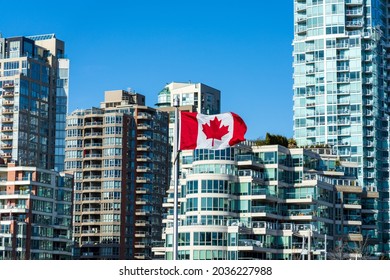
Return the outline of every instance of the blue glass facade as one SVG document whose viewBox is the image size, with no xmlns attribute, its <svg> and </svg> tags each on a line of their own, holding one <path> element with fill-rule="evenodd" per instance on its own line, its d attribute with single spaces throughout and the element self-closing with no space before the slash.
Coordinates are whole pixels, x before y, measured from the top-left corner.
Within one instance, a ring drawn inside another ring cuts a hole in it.
<svg viewBox="0 0 390 280">
<path fill-rule="evenodd" d="M 0 123 L 1 127 L 0 136 L 1 140 L 0 149 L 0 154 L 6 161 L 17 160 L 19 164 L 51 169 L 64 170 L 64 155 L 65 121 L 67 110 L 69 60 L 64 58 L 64 42 L 56 39 L 54 33 L 43 36 L 18 37 L 10 38 L 0 38 L 0 104 L 1 118 Z"/>
<path fill-rule="evenodd" d="M 379 192 L 380 198 L 378 205 L 377 226 L 379 230 L 379 252 L 389 257 L 389 214 L 389 132 L 388 99 L 387 54 L 387 1 L 339 0 L 294 0 L 294 7 L 294 130 L 294 136 L 299 146 L 331 145 L 342 161 L 359 163 L 358 177 L 363 188 Z"/>
</svg>

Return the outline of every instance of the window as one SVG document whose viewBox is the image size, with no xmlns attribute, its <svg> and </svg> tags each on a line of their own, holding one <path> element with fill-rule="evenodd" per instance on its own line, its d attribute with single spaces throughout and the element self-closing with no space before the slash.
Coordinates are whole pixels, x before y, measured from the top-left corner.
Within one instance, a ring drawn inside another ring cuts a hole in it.
<svg viewBox="0 0 390 280">
<path fill-rule="evenodd" d="M 201 192 L 204 193 L 228 193 L 228 181 L 222 180 L 201 180 L 202 188 Z"/>
<path fill-rule="evenodd" d="M 228 200 L 227 198 L 213 198 L 208 197 L 206 198 L 201 198 L 201 210 L 208 211 L 229 211 L 229 207 Z"/>
<path fill-rule="evenodd" d="M 179 246 L 190 246 L 190 233 L 186 232 L 188 233 L 179 233 L 179 238 L 177 239 L 179 239 L 178 243 L 179 241 Z"/>
<path fill-rule="evenodd" d="M 227 246 L 227 237 L 226 233 L 218 232 L 194 232 L 194 238 L 193 245 L 196 246 Z"/>
<path fill-rule="evenodd" d="M 190 198 L 188 199 L 187 200 L 186 207 L 186 211 L 197 211 L 198 209 L 198 198 Z"/>
</svg>

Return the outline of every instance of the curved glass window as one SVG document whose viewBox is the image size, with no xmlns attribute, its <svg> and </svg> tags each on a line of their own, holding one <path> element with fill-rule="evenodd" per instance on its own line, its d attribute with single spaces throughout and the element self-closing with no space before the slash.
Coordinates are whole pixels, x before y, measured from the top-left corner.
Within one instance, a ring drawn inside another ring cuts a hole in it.
<svg viewBox="0 0 390 280">
<path fill-rule="evenodd" d="M 204 193 L 228 193 L 228 181 L 222 180 L 202 180 L 201 183 L 201 192 Z"/>
<path fill-rule="evenodd" d="M 209 160 L 225 160 L 234 161 L 234 149 L 232 148 L 228 148 L 226 149 L 218 150 L 214 150 L 202 149 L 194 150 L 194 161 Z"/>
<path fill-rule="evenodd" d="M 193 173 L 195 174 L 204 173 L 226 174 L 229 175 L 236 175 L 236 169 L 234 165 L 226 164 L 203 164 L 199 165 L 194 165 L 193 169 Z"/>
</svg>

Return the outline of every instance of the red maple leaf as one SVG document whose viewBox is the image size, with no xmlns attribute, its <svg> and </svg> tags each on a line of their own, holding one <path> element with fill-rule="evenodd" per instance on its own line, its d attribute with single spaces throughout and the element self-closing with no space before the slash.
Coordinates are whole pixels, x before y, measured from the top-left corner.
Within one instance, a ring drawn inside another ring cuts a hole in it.
<svg viewBox="0 0 390 280">
<path fill-rule="evenodd" d="M 228 129 L 229 126 L 221 126 L 221 122 L 223 122 L 216 117 L 215 116 L 214 120 L 210 120 L 210 125 L 206 124 L 202 124 L 204 134 L 206 135 L 207 139 L 212 139 L 212 148 L 214 145 L 214 139 L 222 140 L 222 137 L 228 133 L 229 132 Z"/>
</svg>

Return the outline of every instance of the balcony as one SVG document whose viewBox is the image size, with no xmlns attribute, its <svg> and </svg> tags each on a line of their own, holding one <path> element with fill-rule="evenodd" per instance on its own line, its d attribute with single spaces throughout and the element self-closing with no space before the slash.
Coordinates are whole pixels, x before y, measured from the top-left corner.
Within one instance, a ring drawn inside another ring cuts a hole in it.
<svg viewBox="0 0 390 280">
<path fill-rule="evenodd" d="M 363 9 L 347 9 L 346 12 L 346 16 L 350 18 L 354 18 L 363 16 Z"/>
<path fill-rule="evenodd" d="M 307 17 L 303 15 L 299 15 L 297 18 L 297 23 L 302 23 L 306 22 L 307 18 Z"/>
<path fill-rule="evenodd" d="M 149 114 L 145 113 L 140 113 L 137 115 L 137 119 L 150 119 L 153 117 Z"/>
<path fill-rule="evenodd" d="M 82 210 L 83 214 L 85 214 L 89 212 L 98 212 L 103 211 L 99 208 L 83 208 Z"/>
<path fill-rule="evenodd" d="M 87 164 L 85 165 L 84 166 L 84 170 L 85 170 L 89 169 L 87 170 L 96 169 L 101 169 L 102 167 L 102 165 L 100 164 Z"/>
<path fill-rule="evenodd" d="M 102 154 L 94 153 L 92 154 L 86 154 L 85 153 L 84 158 L 101 158 L 102 156 Z"/>
<path fill-rule="evenodd" d="M 363 22 L 361 21 L 347 21 L 346 23 L 346 27 L 349 28 L 361 28 L 363 26 Z"/>
<path fill-rule="evenodd" d="M 307 32 L 307 28 L 306 26 L 302 26 L 301 28 L 299 25 L 296 31 L 297 34 L 302 35 L 306 33 Z"/>
<path fill-rule="evenodd" d="M 145 254 L 141 253 L 135 253 L 134 256 L 135 259 L 139 260 L 143 260 L 147 259 L 147 256 Z"/>
<path fill-rule="evenodd" d="M 151 158 L 147 156 L 141 155 L 142 156 L 137 156 L 136 160 L 142 162 L 146 162 L 151 161 Z"/>
<path fill-rule="evenodd" d="M 314 211 L 309 209 L 302 209 L 300 210 L 288 210 L 287 212 L 283 212 L 282 214 L 290 219 L 290 220 L 294 221 L 295 220 L 299 221 L 302 220 L 312 220 L 314 215 Z"/>
<path fill-rule="evenodd" d="M 11 126 L 3 126 L 1 129 L 1 131 L 12 131 L 13 129 L 13 127 Z"/>
<path fill-rule="evenodd" d="M 367 100 L 362 104 L 365 106 L 373 106 L 374 104 L 375 103 L 371 100 Z"/>
<path fill-rule="evenodd" d="M 14 112 L 14 110 L 12 109 L 3 109 L 2 112 L 3 115 L 13 114 Z"/>
<path fill-rule="evenodd" d="M 100 219 L 84 219 L 83 218 L 82 223 L 100 223 Z"/>
<path fill-rule="evenodd" d="M 0 205 L 0 214 L 6 214 L 10 215 L 13 213 L 28 213 L 29 211 L 28 206 L 23 204 L 18 204 L 14 205 Z"/>
<path fill-rule="evenodd" d="M 141 238 L 148 237 L 149 235 L 149 233 L 145 231 L 136 231 L 135 233 L 135 237 L 137 238 Z"/>
<path fill-rule="evenodd" d="M 136 183 L 149 183 L 153 181 L 149 178 L 145 177 L 137 177 L 136 179 Z"/>
<path fill-rule="evenodd" d="M 137 227 L 142 227 L 149 226 L 150 224 L 150 222 L 148 221 L 140 220 L 136 220 L 135 225 Z"/>
<path fill-rule="evenodd" d="M 359 209 L 363 208 L 361 206 L 361 200 L 359 199 L 352 199 L 344 198 L 343 203 L 344 208 L 355 209 Z M 360 215 L 359 218 L 360 220 Z"/>
<path fill-rule="evenodd" d="M 336 112 L 340 115 L 349 115 L 351 113 L 349 109 L 341 109 Z"/>
<path fill-rule="evenodd" d="M 337 135 L 342 136 L 349 136 L 351 134 L 349 129 L 345 129 L 347 130 L 339 130 L 337 131 Z"/>
<path fill-rule="evenodd" d="M 248 177 L 253 180 L 262 181 L 263 179 L 262 174 L 260 172 L 250 169 L 241 169 L 243 170 L 238 170 L 238 176 L 243 177 Z"/>
<path fill-rule="evenodd" d="M 137 136 L 137 140 L 141 140 L 146 141 L 152 139 L 151 136 L 142 134 L 138 135 Z"/>
<path fill-rule="evenodd" d="M 359 6 L 363 5 L 363 0 L 346 0 L 345 3 L 348 6 Z"/>
<path fill-rule="evenodd" d="M 12 149 L 13 145 L 12 147 L 12 144 L 1 144 L 1 148 L 4 149 Z"/>
<path fill-rule="evenodd" d="M 313 202 L 313 196 L 309 194 L 307 195 L 288 194 L 287 194 L 285 195 L 286 203 L 308 203 Z"/>
<path fill-rule="evenodd" d="M 82 244 L 83 247 L 89 247 L 98 246 L 99 244 L 100 243 L 96 240 L 97 241 L 83 241 Z"/>
<path fill-rule="evenodd" d="M 350 79 L 346 77 L 340 77 L 338 78 L 337 79 L 337 83 L 349 83 L 350 81 Z"/>
<path fill-rule="evenodd" d="M 3 106 L 13 106 L 14 105 L 14 101 L 8 100 L 3 99 Z"/>
<path fill-rule="evenodd" d="M 363 67 L 363 72 L 368 73 L 372 73 L 373 69 L 372 67 Z"/>
<path fill-rule="evenodd" d="M 269 214 L 276 215 L 278 214 L 277 211 L 276 207 L 264 206 L 253 206 L 251 207 L 252 217 L 262 216 L 266 216 Z"/>
<path fill-rule="evenodd" d="M 2 118 L 2 123 L 11 123 L 15 120 L 13 118 L 5 117 Z"/>
<path fill-rule="evenodd" d="M 366 62 L 372 62 L 373 60 L 373 59 L 372 55 L 367 55 L 363 57 L 363 60 Z"/>
<path fill-rule="evenodd" d="M 277 197 L 277 196 L 276 192 L 269 189 L 261 188 L 260 189 L 255 187 L 253 187 L 251 192 L 253 196 L 266 196 Z"/>
<path fill-rule="evenodd" d="M 350 70 L 349 66 L 337 66 L 337 71 L 342 72 L 348 72 Z"/>
<path fill-rule="evenodd" d="M 270 245 L 272 244 L 266 244 L 263 242 L 257 240 L 247 239 L 240 239 L 238 242 L 238 246 L 243 247 L 252 247 L 265 248 L 269 248 L 270 249 L 275 247 Z"/>
<path fill-rule="evenodd" d="M 99 229 L 97 228 L 91 228 L 93 229 L 83 230 L 82 230 L 81 234 L 91 235 L 95 235 L 100 233 Z"/>
<path fill-rule="evenodd" d="M 144 145 L 137 145 L 137 151 L 149 151 L 150 150 L 150 146 Z"/>
<path fill-rule="evenodd" d="M 145 210 L 141 209 L 136 209 L 135 211 L 135 215 L 140 216 L 148 216 L 150 215 L 150 211 Z"/>
<path fill-rule="evenodd" d="M 89 185 L 85 185 L 81 188 L 82 187 L 76 187 L 77 192 L 78 191 L 82 191 L 80 190 L 85 191 L 96 190 L 100 190 L 101 188 L 100 184 L 98 183 L 99 184 L 94 185 L 96 184 Z"/>
<path fill-rule="evenodd" d="M 341 126 L 346 125 L 347 126 L 351 124 L 350 120 L 348 119 L 340 119 L 342 120 L 338 120 L 337 123 L 340 127 Z"/>
<path fill-rule="evenodd" d="M 349 48 L 349 44 L 347 43 L 341 42 L 343 43 L 338 43 L 336 44 L 336 48 L 341 49 L 348 49 Z"/>
<path fill-rule="evenodd" d="M 94 202 L 98 202 L 102 199 L 99 197 L 84 197 L 80 200 L 87 202 L 88 201 Z"/>
<path fill-rule="evenodd" d="M 142 172 L 146 173 L 152 171 L 152 169 L 146 166 L 137 166 L 136 171 L 138 172 Z"/>
<path fill-rule="evenodd" d="M 12 192 L 2 191 L 1 190 L 0 194 L 2 197 L 2 199 L 25 199 L 29 198 L 27 196 L 31 194 L 30 190 L 16 190 Z M 4 205 L 5 209 L 7 206 L 8 205 Z M 11 207 L 10 205 L 9 207 Z"/>
<path fill-rule="evenodd" d="M 103 135 L 103 133 L 101 132 L 86 132 L 84 135 L 84 137 L 89 137 L 87 138 L 93 137 L 91 138 L 95 137 L 98 137 Z"/>
<path fill-rule="evenodd" d="M 144 188 L 140 187 L 142 188 L 136 188 L 136 194 L 145 194 L 150 193 L 150 190 L 146 189 L 148 188 Z"/>
<path fill-rule="evenodd" d="M 85 142 L 84 147 L 102 147 L 102 143 L 96 142 L 98 143 L 86 143 Z"/>
<path fill-rule="evenodd" d="M 343 55 L 339 55 L 335 58 L 338 60 L 347 60 L 350 58 L 347 56 Z"/>
<path fill-rule="evenodd" d="M 152 128 L 153 127 L 147 124 L 138 124 L 137 127 L 138 130 L 151 130 Z"/>
<path fill-rule="evenodd" d="M 13 88 L 14 87 L 14 83 L 4 83 L 3 86 L 4 89 L 9 88 Z"/>
<path fill-rule="evenodd" d="M 236 160 L 239 166 L 248 166 L 257 165 L 261 164 L 261 160 L 259 158 L 252 155 L 246 155 L 242 154 L 244 155 L 236 155 L 235 161 Z"/>
<path fill-rule="evenodd" d="M 94 121 L 92 122 L 85 122 L 85 126 L 99 126 L 103 125 L 103 122 L 101 121 Z"/>
<path fill-rule="evenodd" d="M 99 180 L 103 177 L 100 175 L 87 175 L 83 177 L 83 180 Z"/>
<path fill-rule="evenodd" d="M 297 10 L 295 11 L 299 13 L 306 12 L 306 5 L 297 5 L 295 10 Z"/>
</svg>

